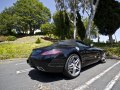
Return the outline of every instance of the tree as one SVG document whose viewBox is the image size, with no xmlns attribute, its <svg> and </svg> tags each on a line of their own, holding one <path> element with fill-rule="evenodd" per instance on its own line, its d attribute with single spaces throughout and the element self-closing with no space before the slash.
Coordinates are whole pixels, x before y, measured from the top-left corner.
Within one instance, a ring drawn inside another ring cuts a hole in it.
<svg viewBox="0 0 120 90">
<path fill-rule="evenodd" d="M 69 19 L 67 15 L 66 11 L 57 11 L 53 16 L 54 23 L 56 27 L 55 34 L 57 36 L 61 39 L 64 40 L 66 38 L 70 38 L 70 27 L 71 27 Z"/>
<path fill-rule="evenodd" d="M 14 17 L 13 13 L 14 13 L 13 7 L 9 7 L 11 8 L 6 8 L 0 15 L 0 28 L 1 34 L 12 34 L 12 31 L 11 31 L 14 26 L 13 24 L 14 22 Z"/>
<path fill-rule="evenodd" d="M 43 30 L 41 31 L 47 34 L 48 34 L 48 35 L 51 39 L 51 34 L 54 34 L 55 28 L 56 30 L 54 23 L 44 23 L 46 24 L 42 24 L 40 29 Z"/>
<path fill-rule="evenodd" d="M 87 13 L 90 12 L 89 16 L 88 14 L 89 17 L 87 26 L 86 31 L 86 38 L 89 39 L 90 39 L 91 33 L 90 34 L 91 30 L 92 24 L 97 8 L 99 3 L 99 0 L 82 0 L 81 4 L 83 5 L 82 8 L 83 6 L 83 11 L 86 11 Z"/>
<path fill-rule="evenodd" d="M 73 24 L 74 28 L 74 34 L 73 35 L 74 39 L 76 39 L 77 33 L 77 28 L 78 28 L 76 24 L 78 24 L 80 22 L 77 23 L 76 18 L 77 20 L 77 15 L 78 13 L 76 12 L 79 12 L 78 9 L 79 0 L 72 0 L 74 1 L 70 0 L 65 1 L 68 3 L 68 7 L 70 8 L 70 11 L 73 15 L 73 20 L 74 21 L 70 20 Z M 78 16 L 78 18 L 79 18 L 79 17 Z"/>
<path fill-rule="evenodd" d="M 92 35 L 95 39 L 96 38 L 98 37 L 98 29 L 94 22 L 95 21 L 92 21 L 91 25 L 90 29 L 91 27 L 90 34 L 90 39 L 92 39 Z M 88 25 L 88 20 L 90 19 L 86 18 L 83 20 L 85 28 L 86 29 Z"/>
<path fill-rule="evenodd" d="M 56 27 L 55 35 L 57 35 L 60 39 L 64 40 L 62 39 L 65 39 L 67 32 L 67 31 L 70 27 L 69 26 L 70 26 L 69 21 L 69 20 L 66 15 L 67 15 L 65 8 L 65 1 L 63 0 L 55 0 L 56 5 L 56 9 L 59 11 L 57 12 L 53 15 L 53 19 Z M 67 24 L 69 25 L 65 25 L 66 24 Z M 68 27 L 68 29 L 66 28 Z M 68 22 L 67 23 L 67 21 L 68 21 Z M 69 34 L 69 31 L 68 32 Z"/>
<path fill-rule="evenodd" d="M 70 13 L 73 14 L 73 21 L 69 16 L 69 20 L 73 23 L 74 29 L 74 39 L 76 39 L 77 33 L 77 31 L 76 31 L 78 27 L 76 24 L 79 23 L 75 20 L 79 17 L 77 17 L 77 12 L 80 12 L 81 7 L 83 11 L 83 14 L 85 12 L 90 13 L 89 17 L 88 24 L 86 31 L 86 38 L 90 38 L 91 23 L 92 23 L 96 10 L 97 6 L 98 6 L 99 0 L 55 0 L 57 8 L 57 9 L 64 10 L 65 10 Z"/>
<path fill-rule="evenodd" d="M 14 29 L 27 33 L 25 32 L 30 31 L 30 34 L 34 34 L 34 30 L 39 28 L 41 25 L 42 24 L 43 24 L 50 21 L 51 17 L 51 14 L 49 9 L 44 6 L 41 2 L 38 1 L 40 0 L 17 0 L 16 4 L 15 2 L 13 6 L 8 8 L 4 10 L 3 11 L 0 15 L 0 30 L 4 31 L 3 30 L 3 29 L 9 31 L 9 34 L 13 28 Z"/>
<path fill-rule="evenodd" d="M 30 29 L 30 34 L 33 34 L 35 29 L 37 29 L 41 26 L 40 25 L 50 21 L 51 15 L 49 9 L 45 7 L 42 3 L 37 0 L 18 0 L 14 5 L 14 7 L 16 12 L 15 14 L 20 17 L 19 20 L 22 26 L 25 25 L 27 25 L 24 27 L 28 27 L 29 31 Z"/>
<path fill-rule="evenodd" d="M 109 36 L 109 40 L 112 44 L 113 41 L 112 36 L 120 26 L 120 3 L 118 1 L 112 0 L 100 0 L 97 10 L 96 14 L 95 15 L 94 21 L 97 26 L 99 30 L 99 33 L 103 35 L 107 35 Z"/>
<path fill-rule="evenodd" d="M 82 21 L 80 13 L 77 11 L 77 20 L 76 18 L 77 22 L 76 24 L 77 28 L 78 34 L 81 40 L 83 41 L 85 39 L 86 29 L 84 23 Z"/>
<path fill-rule="evenodd" d="M 56 4 L 56 6 L 57 10 L 61 11 L 65 11 L 67 16 L 69 20 L 73 25 L 74 29 L 74 33 L 73 36 L 75 40 L 76 38 L 77 34 L 77 30 L 76 21 L 77 15 L 76 11 L 77 13 L 78 4 L 79 0 L 73 0 L 75 1 L 69 0 L 55 0 Z M 71 11 L 71 14 L 73 14 L 73 20 L 69 18 L 71 17 L 69 15 L 70 13 Z M 70 8 L 70 11 L 69 13 L 67 13 L 67 9 Z"/>
</svg>

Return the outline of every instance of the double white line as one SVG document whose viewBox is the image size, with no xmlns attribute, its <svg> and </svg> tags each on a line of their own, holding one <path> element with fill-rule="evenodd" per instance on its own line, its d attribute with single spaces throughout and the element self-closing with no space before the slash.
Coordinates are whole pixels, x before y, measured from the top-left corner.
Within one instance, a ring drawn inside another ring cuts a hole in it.
<svg viewBox="0 0 120 90">
<path fill-rule="evenodd" d="M 106 87 L 104 90 L 111 90 L 115 83 L 116 83 L 120 76 L 120 71 L 110 82 Z"/>
<path fill-rule="evenodd" d="M 104 71 L 98 75 L 88 81 L 83 85 L 82 85 L 79 87 L 73 90 L 83 90 L 89 87 L 89 85 L 90 85 L 94 82 L 105 74 L 117 65 L 120 64 L 120 61 L 116 63 L 115 64 Z M 110 90 L 120 76 L 120 73 L 117 75 L 116 76 L 107 86 L 105 90 Z M 114 83 L 113 84 L 113 82 L 114 82 Z"/>
</svg>

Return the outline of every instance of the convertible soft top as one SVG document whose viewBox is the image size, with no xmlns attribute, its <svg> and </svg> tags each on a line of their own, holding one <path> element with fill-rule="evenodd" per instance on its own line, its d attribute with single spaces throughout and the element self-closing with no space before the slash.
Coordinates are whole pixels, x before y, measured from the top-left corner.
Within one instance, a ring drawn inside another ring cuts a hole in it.
<svg viewBox="0 0 120 90">
<path fill-rule="evenodd" d="M 69 39 L 71 40 L 65 40 L 58 42 L 57 43 L 57 44 L 62 45 L 66 45 L 77 46 L 77 42 L 84 44 L 82 41 L 73 39 Z"/>
</svg>

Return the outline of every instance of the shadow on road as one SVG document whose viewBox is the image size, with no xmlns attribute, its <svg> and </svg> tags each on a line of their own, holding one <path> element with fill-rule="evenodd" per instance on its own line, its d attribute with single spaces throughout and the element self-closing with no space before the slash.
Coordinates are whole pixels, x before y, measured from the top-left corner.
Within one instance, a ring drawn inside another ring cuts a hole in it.
<svg viewBox="0 0 120 90">
<path fill-rule="evenodd" d="M 65 76 L 61 73 L 53 73 L 41 72 L 37 70 L 34 69 L 30 71 L 28 75 L 32 78 L 30 79 L 37 80 L 38 81 L 47 83 L 57 81 L 64 79 L 65 79 Z"/>
<path fill-rule="evenodd" d="M 62 73 L 49 73 L 41 72 L 37 70 L 34 69 L 30 71 L 28 75 L 29 75 L 32 80 L 38 80 L 36 81 L 47 83 L 56 81 L 63 80 L 63 79 L 66 80 L 70 80 L 70 79 L 65 77 Z M 100 64 L 102 64 L 98 62 L 98 63 L 93 64 L 86 67 L 82 68 L 81 73 L 85 71 L 90 69 L 91 68 L 95 67 L 96 65 Z"/>
<path fill-rule="evenodd" d="M 90 69 L 91 68 L 92 68 L 100 64 L 104 64 L 102 63 L 98 62 L 87 66 L 83 68 L 82 68 L 81 72 L 83 72 Z"/>
</svg>

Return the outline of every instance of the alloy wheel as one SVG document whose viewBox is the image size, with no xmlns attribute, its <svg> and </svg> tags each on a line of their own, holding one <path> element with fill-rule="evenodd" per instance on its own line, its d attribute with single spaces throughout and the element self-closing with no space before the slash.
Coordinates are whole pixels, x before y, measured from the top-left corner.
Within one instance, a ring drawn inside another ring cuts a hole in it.
<svg viewBox="0 0 120 90">
<path fill-rule="evenodd" d="M 77 54 L 73 54 L 71 55 L 70 55 L 67 61 L 68 61 L 67 64 L 67 69 L 68 73 L 70 76 L 75 77 L 79 75 L 80 73 L 81 68 L 81 64 L 79 56 Z"/>
</svg>

